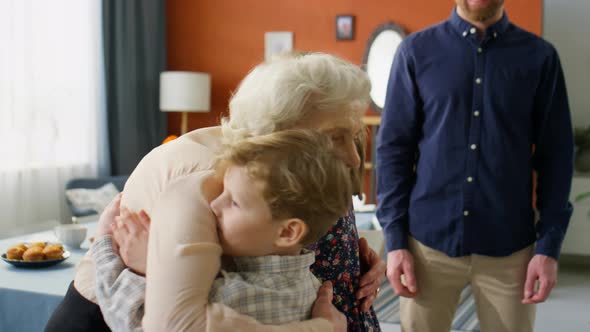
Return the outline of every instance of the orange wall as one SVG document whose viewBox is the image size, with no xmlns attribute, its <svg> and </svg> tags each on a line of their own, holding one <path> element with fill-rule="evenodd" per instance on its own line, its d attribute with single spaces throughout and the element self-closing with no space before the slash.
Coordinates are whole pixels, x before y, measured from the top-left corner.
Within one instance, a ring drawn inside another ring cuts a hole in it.
<svg viewBox="0 0 590 332">
<path fill-rule="evenodd" d="M 410 33 L 446 19 L 450 14 L 455 1 L 448 0 L 219 0 L 167 0 L 167 35 L 168 69 L 209 72 L 212 76 L 212 112 L 204 114 L 189 114 L 189 130 L 217 124 L 221 115 L 226 109 L 231 92 L 252 67 L 264 59 L 264 31 L 292 31 L 294 35 L 294 49 L 306 51 L 321 51 L 336 54 L 357 64 L 361 63 L 367 39 L 375 27 L 387 21 L 395 21 Z M 506 0 L 506 9 L 511 20 L 522 27 L 540 35 L 542 23 L 542 0 Z M 340 14 L 351 14 L 356 16 L 355 41 L 337 41 L 335 37 L 335 16 Z M 169 134 L 179 134 L 180 114 L 170 113 L 168 128 Z"/>
</svg>

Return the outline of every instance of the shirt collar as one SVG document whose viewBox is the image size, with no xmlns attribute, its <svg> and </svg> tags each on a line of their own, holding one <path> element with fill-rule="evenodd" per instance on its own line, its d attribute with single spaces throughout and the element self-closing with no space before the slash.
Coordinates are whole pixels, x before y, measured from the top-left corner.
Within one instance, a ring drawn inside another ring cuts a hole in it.
<svg viewBox="0 0 590 332">
<path fill-rule="evenodd" d="M 474 34 L 476 30 L 475 26 L 474 26 L 459 16 L 455 7 L 452 11 L 451 17 L 448 19 L 450 23 L 455 29 L 462 37 L 467 37 Z M 486 30 L 486 36 L 494 38 L 498 37 L 507 31 L 510 24 L 510 22 L 505 11 L 504 12 L 502 18 L 497 22 L 491 26 Z"/>
<path fill-rule="evenodd" d="M 234 257 L 237 272 L 255 272 L 276 273 L 280 273 L 288 271 L 309 271 L 309 267 L 315 262 L 315 253 L 304 249 L 300 255 L 292 256 L 282 256 L 274 255 L 254 257 Z"/>
</svg>

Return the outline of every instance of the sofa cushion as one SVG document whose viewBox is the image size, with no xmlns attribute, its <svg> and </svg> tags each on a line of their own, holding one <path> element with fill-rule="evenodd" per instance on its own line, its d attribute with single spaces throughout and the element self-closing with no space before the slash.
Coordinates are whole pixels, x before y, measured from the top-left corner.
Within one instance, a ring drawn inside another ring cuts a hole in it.
<svg viewBox="0 0 590 332">
<path fill-rule="evenodd" d="M 64 193 L 74 209 L 79 211 L 86 210 L 92 210 L 99 214 L 104 210 L 104 209 L 119 192 L 116 186 L 112 183 L 108 183 L 96 189 L 81 188 L 69 189 Z"/>
</svg>

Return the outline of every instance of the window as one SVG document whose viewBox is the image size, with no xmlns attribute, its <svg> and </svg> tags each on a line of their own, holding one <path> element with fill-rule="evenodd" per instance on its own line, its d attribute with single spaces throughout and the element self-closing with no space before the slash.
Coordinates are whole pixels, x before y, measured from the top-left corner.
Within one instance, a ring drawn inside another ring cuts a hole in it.
<svg viewBox="0 0 590 332">
<path fill-rule="evenodd" d="M 0 0 L 0 189 L 0 234 L 3 227 L 33 223 L 49 219 L 64 219 L 64 184 L 70 178 L 76 176 L 91 176 L 96 174 L 100 162 L 107 162 L 98 156 L 105 147 L 102 141 L 105 119 L 103 89 L 101 14 L 99 0 L 54 0 L 50 1 L 34 0 Z M 40 212 L 32 212 L 31 205 Z"/>
</svg>

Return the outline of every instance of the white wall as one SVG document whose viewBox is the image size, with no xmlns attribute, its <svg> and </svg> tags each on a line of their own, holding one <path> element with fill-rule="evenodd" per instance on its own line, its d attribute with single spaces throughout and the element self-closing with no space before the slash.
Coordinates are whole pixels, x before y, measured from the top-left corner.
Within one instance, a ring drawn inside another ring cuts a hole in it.
<svg viewBox="0 0 590 332">
<path fill-rule="evenodd" d="M 570 201 L 574 206 L 574 210 L 564 241 L 562 249 L 562 253 L 567 254 L 586 255 L 590 256 L 590 243 L 588 236 L 590 233 L 590 199 L 586 199 L 580 202 L 575 202 L 575 197 L 582 193 L 588 192 L 590 187 L 590 177 L 574 177 L 572 184 L 572 190 L 570 196 Z"/>
<path fill-rule="evenodd" d="M 552 43 L 557 48 L 565 72 L 566 80 L 574 126 L 590 126 L 590 0 L 544 0 L 543 37 Z"/>
</svg>

